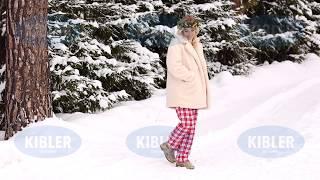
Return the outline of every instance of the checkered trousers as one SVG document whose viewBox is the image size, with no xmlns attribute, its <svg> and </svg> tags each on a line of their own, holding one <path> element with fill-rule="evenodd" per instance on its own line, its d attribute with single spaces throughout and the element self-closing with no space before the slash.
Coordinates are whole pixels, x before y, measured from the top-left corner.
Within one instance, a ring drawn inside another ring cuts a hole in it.
<svg viewBox="0 0 320 180">
<path fill-rule="evenodd" d="M 190 153 L 193 140 L 195 132 L 196 120 L 197 122 L 198 109 L 186 108 L 180 107 L 176 107 L 175 109 L 178 117 L 180 121 L 173 131 L 170 133 L 168 142 L 169 146 L 177 152 L 176 157 L 176 161 L 179 162 L 186 162 Z"/>
</svg>

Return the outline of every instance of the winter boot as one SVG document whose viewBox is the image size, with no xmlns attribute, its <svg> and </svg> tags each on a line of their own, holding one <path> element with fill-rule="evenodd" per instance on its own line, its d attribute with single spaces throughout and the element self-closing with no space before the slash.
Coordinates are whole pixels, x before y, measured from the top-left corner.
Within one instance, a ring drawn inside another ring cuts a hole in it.
<svg viewBox="0 0 320 180">
<path fill-rule="evenodd" d="M 165 142 L 161 144 L 160 147 L 162 151 L 163 151 L 165 156 L 168 161 L 172 163 L 176 162 L 175 156 L 174 154 L 174 150 L 170 148 L 167 142 Z"/>
<path fill-rule="evenodd" d="M 189 160 L 185 162 L 176 162 L 176 167 L 186 167 L 188 169 L 194 169 L 195 167 Z"/>
</svg>

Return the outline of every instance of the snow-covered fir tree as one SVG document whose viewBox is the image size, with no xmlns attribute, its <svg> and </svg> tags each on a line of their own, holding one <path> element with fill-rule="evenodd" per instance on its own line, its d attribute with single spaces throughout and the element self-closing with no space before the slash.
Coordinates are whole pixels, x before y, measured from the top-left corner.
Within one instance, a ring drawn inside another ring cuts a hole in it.
<svg viewBox="0 0 320 180">
<path fill-rule="evenodd" d="M 135 0 L 75 0 L 71 1 L 51 0 L 49 6 L 48 28 L 49 54 L 51 65 L 53 104 L 55 112 L 93 112 L 108 109 L 123 101 L 132 100 L 141 100 L 150 97 L 156 88 L 165 88 L 166 68 L 165 60 L 167 48 L 172 37 L 177 21 L 185 15 L 190 14 L 198 17 L 201 21 L 201 30 L 199 35 L 204 47 L 210 78 L 222 71 L 228 71 L 234 74 L 249 74 L 252 67 L 268 62 L 289 60 L 301 63 L 305 54 L 311 52 L 320 54 L 320 21 L 320 4 L 312 0 L 269 0 L 265 1 L 253 0 L 244 1 L 240 8 L 236 9 L 233 0 L 147 0 L 143 1 Z"/>
</svg>

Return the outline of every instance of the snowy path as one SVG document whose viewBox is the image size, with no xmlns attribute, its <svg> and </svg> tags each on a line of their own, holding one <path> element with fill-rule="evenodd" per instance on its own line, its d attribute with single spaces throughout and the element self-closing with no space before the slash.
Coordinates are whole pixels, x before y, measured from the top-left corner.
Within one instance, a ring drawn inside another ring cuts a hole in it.
<svg viewBox="0 0 320 180">
<path fill-rule="evenodd" d="M 238 76 L 232 76 L 227 73 L 221 73 L 211 81 L 212 99 L 212 107 L 207 110 L 199 110 L 197 130 L 190 158 L 196 166 L 196 170 L 187 170 L 183 168 L 177 168 L 170 164 L 163 158 L 150 158 L 137 155 L 128 149 L 125 143 L 127 136 L 133 131 L 140 128 L 153 125 L 164 125 L 175 126 L 178 121 L 174 110 L 165 107 L 165 90 L 160 90 L 152 98 L 137 102 L 127 102 L 106 112 L 95 114 L 87 114 L 77 113 L 56 115 L 62 119 L 54 118 L 38 123 L 38 125 L 61 125 L 77 132 L 82 137 L 82 146 L 75 154 L 64 157 L 49 159 L 34 158 L 21 153 L 16 149 L 11 141 L 0 141 L 0 179 L 22 179 L 45 180 L 82 179 L 102 180 L 117 179 L 157 179 L 161 180 L 194 179 L 238 180 L 242 179 L 255 180 L 320 180 L 318 169 L 320 165 L 320 96 L 320 58 L 310 54 L 308 59 L 302 65 L 289 62 L 276 63 L 257 68 L 253 74 L 248 77 Z M 305 145 L 300 151 L 287 157 L 271 159 L 252 156 L 241 151 L 236 142 L 240 134 L 248 129 L 264 125 L 278 125 L 297 130 L 305 139 Z"/>
</svg>

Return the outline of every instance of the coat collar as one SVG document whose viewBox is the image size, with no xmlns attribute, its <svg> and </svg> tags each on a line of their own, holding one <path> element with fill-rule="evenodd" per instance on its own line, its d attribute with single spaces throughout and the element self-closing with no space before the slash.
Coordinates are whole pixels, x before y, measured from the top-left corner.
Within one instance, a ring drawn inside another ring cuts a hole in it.
<svg viewBox="0 0 320 180">
<path fill-rule="evenodd" d="M 190 42 L 179 33 L 178 29 L 175 29 L 174 31 L 174 35 L 177 40 L 181 43 L 185 44 L 189 44 L 187 43 L 192 44 Z M 196 42 L 199 43 L 200 43 L 200 41 L 198 37 L 196 37 Z"/>
<path fill-rule="evenodd" d="M 175 29 L 174 35 L 179 44 L 180 43 L 184 44 L 185 49 L 193 56 L 199 68 L 203 67 L 202 66 L 202 61 L 205 61 L 203 60 L 202 59 L 201 52 L 199 52 L 203 50 L 199 48 L 201 43 L 198 37 L 196 37 L 197 46 L 195 47 L 193 47 L 191 43 L 179 33 L 177 29 Z"/>
</svg>

